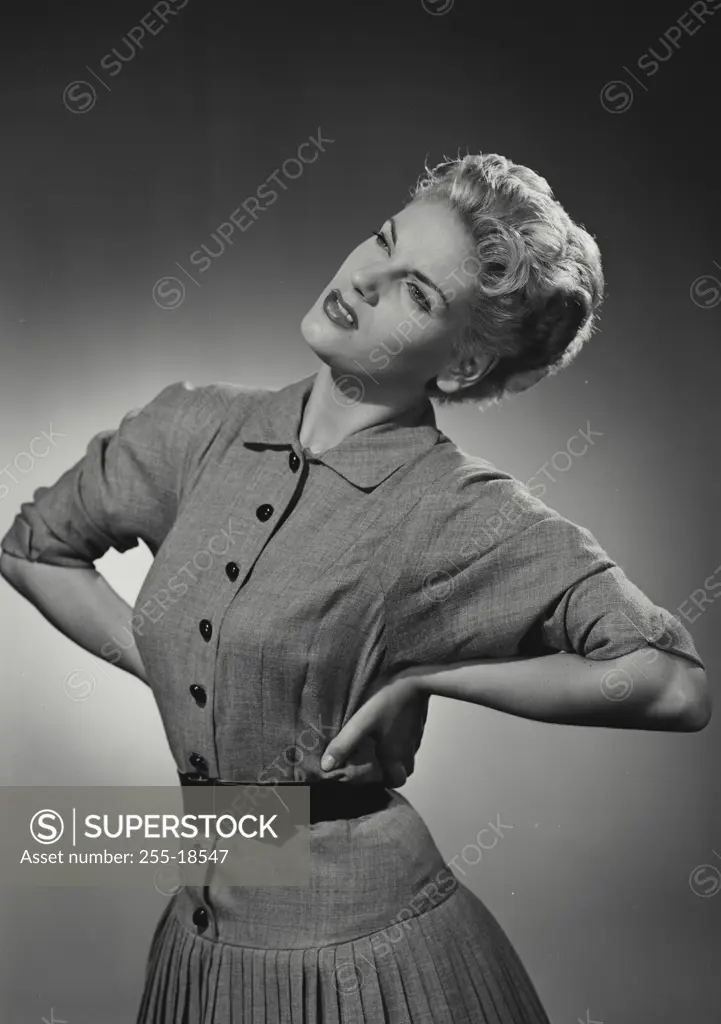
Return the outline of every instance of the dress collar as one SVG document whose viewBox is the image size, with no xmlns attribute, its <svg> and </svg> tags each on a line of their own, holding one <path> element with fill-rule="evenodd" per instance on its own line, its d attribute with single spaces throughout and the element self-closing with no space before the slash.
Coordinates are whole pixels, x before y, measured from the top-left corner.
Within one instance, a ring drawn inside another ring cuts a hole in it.
<svg viewBox="0 0 721 1024">
<path fill-rule="evenodd" d="M 434 446 L 442 435 L 436 425 L 435 414 L 430 398 L 426 401 L 415 422 L 409 425 L 390 422 L 372 425 L 349 436 L 336 446 L 318 454 L 302 447 L 298 437 L 304 408 L 316 377 L 313 373 L 278 390 L 268 392 L 241 429 L 240 434 L 245 445 L 291 447 L 304 452 L 308 459 L 323 463 L 360 489 L 372 489 L 405 463 Z"/>
</svg>

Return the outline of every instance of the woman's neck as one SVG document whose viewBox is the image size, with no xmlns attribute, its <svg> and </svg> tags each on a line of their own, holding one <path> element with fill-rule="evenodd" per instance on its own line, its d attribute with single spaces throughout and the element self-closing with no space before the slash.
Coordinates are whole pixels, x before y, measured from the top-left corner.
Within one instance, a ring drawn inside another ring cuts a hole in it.
<svg viewBox="0 0 721 1024">
<path fill-rule="evenodd" d="M 318 372 L 305 405 L 299 436 L 301 446 L 318 454 L 336 447 L 347 437 L 363 429 L 380 423 L 393 422 L 402 425 L 411 425 L 418 420 L 427 401 L 425 396 L 414 396 L 387 389 L 381 390 L 371 382 L 366 383 L 359 377 L 338 372 L 324 363 Z"/>
</svg>

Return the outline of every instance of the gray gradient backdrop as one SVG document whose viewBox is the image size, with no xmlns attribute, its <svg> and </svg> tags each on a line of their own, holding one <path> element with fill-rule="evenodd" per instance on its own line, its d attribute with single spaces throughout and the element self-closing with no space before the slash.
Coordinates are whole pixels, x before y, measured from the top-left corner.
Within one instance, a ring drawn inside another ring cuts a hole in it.
<svg viewBox="0 0 721 1024">
<path fill-rule="evenodd" d="M 601 330 L 571 369 L 497 409 L 441 411 L 438 424 L 462 446 L 528 481 L 586 424 L 603 435 L 548 486 L 544 501 L 590 529 L 635 582 L 657 602 L 675 611 L 719 565 L 718 387 L 721 304 L 717 137 L 721 7 L 670 5 L 513 5 L 503 14 L 471 0 L 242 7 L 192 0 L 134 52 L 127 38 L 151 5 L 39 5 L 7 22 L 2 47 L 2 180 L 0 460 L 18 479 L 1 476 L 0 529 L 4 534 L 21 503 L 80 458 L 90 437 L 174 381 L 230 381 L 276 388 L 318 368 L 297 326 L 348 250 L 398 208 L 424 163 L 468 149 L 500 152 L 546 175 L 566 208 L 599 239 L 609 282 Z M 554 1022 L 710 1024 L 721 1019 L 718 967 L 721 926 L 721 833 L 718 747 L 721 713 L 702 734 L 676 735 L 537 724 L 435 697 L 414 775 L 403 791 L 423 814 L 443 854 L 493 911 L 514 941 Z M 1 784 L 174 784 L 174 769 L 151 695 L 140 682 L 79 650 L 0 580 L 2 695 Z M 156 891 L 12 890 L 2 893 L 2 1021 L 64 1020 L 71 1024 L 128 1024 L 134 1018 L 150 936 L 164 904 Z M 334 143 L 192 282 L 178 270 L 204 242 L 219 251 L 210 233 L 318 128 Z M 151 562 L 145 548 L 121 556 L 112 550 L 97 566 L 131 603 Z M 690 628 L 716 687 L 721 603 L 707 606 Z M 482 827 L 496 821 L 513 826 L 475 866 L 459 856 Z M 184 278 L 186 297 L 175 309 L 160 308 L 153 300 L 153 284 L 167 274 Z M 63 435 L 45 458 L 12 462 L 48 424 Z M 114 76 L 100 62 L 115 46 L 126 59 Z M 63 91 L 76 78 L 94 85 L 75 87 L 64 106 Z"/>
</svg>

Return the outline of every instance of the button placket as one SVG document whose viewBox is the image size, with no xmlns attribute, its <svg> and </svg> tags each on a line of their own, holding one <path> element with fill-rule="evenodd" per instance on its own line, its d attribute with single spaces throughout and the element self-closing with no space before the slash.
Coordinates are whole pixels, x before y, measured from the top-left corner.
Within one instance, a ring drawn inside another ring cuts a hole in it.
<svg viewBox="0 0 721 1024">
<path fill-rule="evenodd" d="M 236 595 L 240 591 L 227 588 L 224 596 L 222 590 L 217 590 L 213 607 L 207 610 L 214 616 L 217 628 L 221 628 L 223 619 Z M 209 777 L 209 761 L 195 750 L 189 756 L 189 761 L 198 774 L 207 778 Z M 267 522 L 274 514 L 276 510 L 272 504 L 266 502 L 256 507 L 256 518 L 261 522 Z M 203 618 L 198 623 L 200 634 L 205 642 L 209 643 L 213 635 L 214 626 L 209 618 Z M 192 684 L 189 688 L 191 694 L 199 706 L 204 707 L 207 702 L 206 688 L 198 684 Z M 224 571 L 229 581 L 234 582 L 240 577 L 240 568 L 235 561 L 225 562 Z M 301 459 L 292 451 L 289 456 L 289 466 L 294 473 L 301 464 Z M 246 572 L 252 568 L 264 545 L 259 543 L 255 556 L 251 551 Z M 211 668 L 214 686 L 216 665 Z M 211 745 L 215 742 L 214 734 L 211 738 Z M 292 494 L 287 498 L 290 502 Z M 212 718 L 205 721 L 211 722 Z"/>
</svg>

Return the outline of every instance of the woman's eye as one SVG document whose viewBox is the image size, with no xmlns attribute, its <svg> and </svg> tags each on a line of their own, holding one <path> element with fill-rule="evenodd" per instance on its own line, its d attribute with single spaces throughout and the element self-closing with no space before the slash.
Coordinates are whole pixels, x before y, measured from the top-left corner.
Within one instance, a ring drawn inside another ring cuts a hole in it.
<svg viewBox="0 0 721 1024">
<path fill-rule="evenodd" d="M 412 300 L 423 310 L 428 314 L 431 310 L 431 304 L 422 290 L 414 283 L 408 282 L 407 287 Z M 382 232 L 376 231 L 374 233 L 377 244 L 385 250 L 388 255 L 390 255 L 390 246 L 385 236 Z"/>
<path fill-rule="evenodd" d="M 407 287 L 412 298 L 420 308 L 427 312 L 430 312 L 430 303 L 425 295 L 418 286 L 411 282 L 409 282 Z"/>
<path fill-rule="evenodd" d="M 380 232 L 374 232 L 378 245 L 384 248 L 387 253 L 390 254 L 390 247 L 384 235 Z"/>
</svg>

